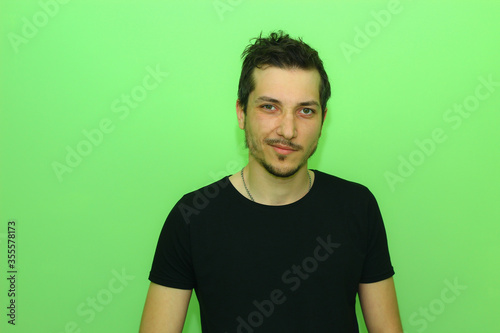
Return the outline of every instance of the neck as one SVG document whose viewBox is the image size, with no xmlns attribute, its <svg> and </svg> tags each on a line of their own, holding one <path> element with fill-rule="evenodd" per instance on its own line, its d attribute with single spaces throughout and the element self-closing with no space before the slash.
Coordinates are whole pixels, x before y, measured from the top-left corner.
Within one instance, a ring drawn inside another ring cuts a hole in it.
<svg viewBox="0 0 500 333">
<path fill-rule="evenodd" d="M 287 177 L 279 177 L 271 174 L 263 167 L 258 162 L 250 160 L 248 164 L 243 171 L 244 178 L 246 185 L 252 196 L 256 202 L 268 205 L 284 205 L 292 203 L 298 200 L 308 193 L 310 186 L 309 177 L 313 177 L 313 172 L 308 173 L 307 164 L 301 167 L 294 175 Z M 245 196 L 249 197 L 246 192 Z"/>
</svg>

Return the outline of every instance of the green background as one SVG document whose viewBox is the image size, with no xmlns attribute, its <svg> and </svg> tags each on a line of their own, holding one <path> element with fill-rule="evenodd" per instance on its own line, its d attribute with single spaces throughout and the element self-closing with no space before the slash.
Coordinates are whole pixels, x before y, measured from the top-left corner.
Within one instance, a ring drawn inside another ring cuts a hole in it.
<svg viewBox="0 0 500 333">
<path fill-rule="evenodd" d="M 500 142 L 498 133 L 500 104 L 500 3 L 496 1 L 212 1 L 66 1 L 45 0 L 39 1 L 2 1 L 0 8 L 0 81 L 1 263 L 0 300 L 2 332 L 137 332 L 148 283 L 147 277 L 159 232 L 170 209 L 183 194 L 240 170 L 247 163 L 242 134 L 237 125 L 235 105 L 242 51 L 251 38 L 278 28 L 303 39 L 319 51 L 334 87 L 320 145 L 309 166 L 368 186 L 378 199 L 386 223 L 404 332 L 498 332 L 500 207 Z M 17 235 L 16 326 L 7 325 L 7 221 L 16 220 Z M 200 332 L 198 304 L 192 300 L 184 332 Z M 151 70 L 161 71 L 155 86 L 148 75 Z M 86 156 L 68 157 L 68 151 L 79 149 Z M 455 104 L 468 110 L 461 115 L 453 110 Z M 116 273 L 128 276 L 122 283 L 115 278 Z M 150 91 L 142 88 L 145 77 Z M 481 79 L 495 82 L 486 87 Z M 125 103 L 127 96 L 133 96 L 129 106 Z M 85 134 L 93 135 L 94 145 Z M 433 139 L 435 130 L 442 136 Z"/>
</svg>

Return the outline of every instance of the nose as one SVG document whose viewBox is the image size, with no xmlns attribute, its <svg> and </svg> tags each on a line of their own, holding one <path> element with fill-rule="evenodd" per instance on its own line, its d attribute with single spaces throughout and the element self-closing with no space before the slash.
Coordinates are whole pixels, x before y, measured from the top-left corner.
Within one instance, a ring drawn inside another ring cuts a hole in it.
<svg viewBox="0 0 500 333">
<path fill-rule="evenodd" d="M 296 121 L 295 117 L 294 117 L 293 113 L 284 113 L 280 119 L 280 123 L 278 129 L 277 134 L 288 140 L 295 138 L 297 134 Z"/>
</svg>

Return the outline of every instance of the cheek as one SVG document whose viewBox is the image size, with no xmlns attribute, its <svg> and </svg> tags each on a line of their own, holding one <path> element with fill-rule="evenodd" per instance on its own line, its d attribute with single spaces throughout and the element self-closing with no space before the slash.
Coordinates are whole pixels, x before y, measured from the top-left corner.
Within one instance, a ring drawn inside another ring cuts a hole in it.
<svg viewBox="0 0 500 333">
<path fill-rule="evenodd" d="M 256 119 L 252 124 L 251 128 L 253 135 L 257 137 L 268 136 L 273 130 L 273 125 L 271 120 L 269 119 Z"/>
<path fill-rule="evenodd" d="M 316 140 L 320 137 L 321 133 L 321 126 L 312 126 L 312 127 L 308 129 L 308 136 L 309 140 Z"/>
</svg>

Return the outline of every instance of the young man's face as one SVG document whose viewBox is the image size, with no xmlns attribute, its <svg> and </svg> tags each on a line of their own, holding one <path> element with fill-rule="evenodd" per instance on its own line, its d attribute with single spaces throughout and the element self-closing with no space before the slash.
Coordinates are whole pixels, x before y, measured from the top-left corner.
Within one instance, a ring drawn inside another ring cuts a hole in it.
<svg viewBox="0 0 500 333">
<path fill-rule="evenodd" d="M 294 174 L 302 167 L 306 165 L 308 159 L 316 149 L 321 132 L 322 124 L 322 116 L 326 115 L 326 110 L 321 111 L 319 91 L 320 83 L 320 76 L 317 70 L 289 69 L 284 69 L 268 66 L 261 69 L 255 68 L 253 74 L 255 82 L 255 88 L 250 94 L 248 99 L 246 116 L 237 102 L 237 108 L 239 127 L 244 130 L 250 155 L 248 161 L 255 160 L 273 175 L 281 177 L 288 177 Z"/>
</svg>

